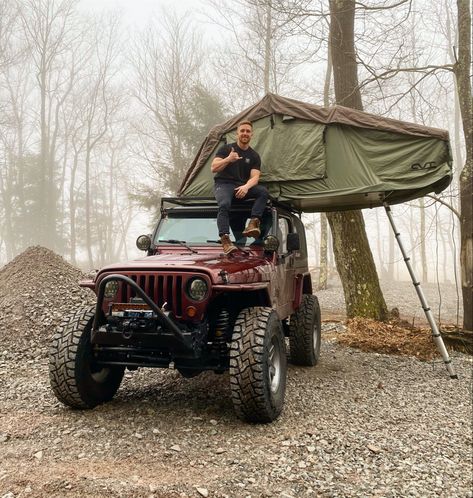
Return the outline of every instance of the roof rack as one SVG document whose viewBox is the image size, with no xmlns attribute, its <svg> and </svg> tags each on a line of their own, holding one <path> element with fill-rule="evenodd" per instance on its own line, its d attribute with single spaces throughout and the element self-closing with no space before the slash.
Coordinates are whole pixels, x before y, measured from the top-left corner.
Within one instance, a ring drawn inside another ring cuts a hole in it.
<svg viewBox="0 0 473 498">
<path fill-rule="evenodd" d="M 161 200 L 161 212 L 163 212 L 165 208 L 165 203 L 166 203 L 178 206 L 189 207 L 193 206 L 210 207 L 216 206 L 216 199 L 212 197 L 163 197 Z M 267 204 L 270 207 L 279 207 L 294 213 L 300 215 L 301 211 L 288 204 L 269 197 Z M 252 202 L 252 199 L 242 201 L 243 208 L 246 203 Z"/>
</svg>

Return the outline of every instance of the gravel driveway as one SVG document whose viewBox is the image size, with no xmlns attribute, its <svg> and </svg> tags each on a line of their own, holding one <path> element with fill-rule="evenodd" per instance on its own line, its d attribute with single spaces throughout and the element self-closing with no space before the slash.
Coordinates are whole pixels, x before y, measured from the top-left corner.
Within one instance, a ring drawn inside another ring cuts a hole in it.
<svg viewBox="0 0 473 498">
<path fill-rule="evenodd" d="M 398 497 L 413 496 L 472 497 L 471 357 L 455 353 L 455 367 L 460 376 L 458 381 L 449 379 L 443 364 L 422 363 L 416 359 L 365 353 L 343 347 L 325 339 L 320 364 L 314 368 L 290 367 L 285 409 L 280 419 L 269 425 L 246 425 L 236 418 L 232 410 L 227 375 L 206 374 L 186 380 L 176 372 L 144 369 L 127 375 L 115 400 L 91 411 L 72 411 L 59 404 L 49 391 L 46 352 L 29 356 L 12 350 L 0 352 L 0 497 L 225 497 L 342 497 L 359 496 Z"/>
<path fill-rule="evenodd" d="M 147 497 L 295 497 L 311 496 L 328 497 L 464 497 L 472 496 L 471 357 L 454 353 L 455 368 L 461 379 L 450 380 L 442 363 L 425 363 L 413 358 L 364 353 L 334 343 L 340 323 L 325 322 L 320 365 L 315 368 L 290 367 L 284 413 L 271 425 L 246 425 L 237 419 L 232 409 L 228 375 L 204 374 L 192 379 L 183 379 L 177 372 L 145 369 L 127 375 L 114 401 L 90 411 L 73 411 L 62 406 L 51 394 L 48 378 L 47 353 L 48 336 L 64 315 L 88 302 L 91 296 L 76 286 L 81 272 L 47 249 L 34 246 L 0 270 L 0 498 L 59 497 Z M 420 312 L 411 283 L 387 286 L 386 297 L 389 306 L 398 306 L 402 316 Z M 339 287 L 319 293 L 323 318 L 343 315 L 343 295 Z M 456 321 L 456 291 L 444 287 L 442 303 L 448 321 Z M 426 288 L 434 308 L 436 289 Z"/>
</svg>

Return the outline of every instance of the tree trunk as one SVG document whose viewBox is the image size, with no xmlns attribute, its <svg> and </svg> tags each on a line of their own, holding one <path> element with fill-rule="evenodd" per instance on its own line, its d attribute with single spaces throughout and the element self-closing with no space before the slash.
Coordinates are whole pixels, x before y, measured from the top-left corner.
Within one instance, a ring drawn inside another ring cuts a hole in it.
<svg viewBox="0 0 473 498">
<path fill-rule="evenodd" d="M 41 69 L 39 80 L 40 82 L 40 98 L 41 102 L 40 111 L 40 141 L 41 145 L 40 152 L 40 170 L 39 207 L 39 243 L 44 246 L 48 245 L 48 241 L 50 236 L 49 229 L 49 211 L 48 206 L 49 204 L 47 188 L 48 183 L 47 174 L 47 165 L 49 158 L 49 138 L 47 134 L 46 107 L 46 77 L 45 70 Z"/>
<path fill-rule="evenodd" d="M 72 169 L 70 173 L 71 175 L 69 187 L 69 208 L 70 230 L 70 260 L 73 265 L 77 265 L 76 254 L 76 206 L 75 193 L 76 187 L 75 183 L 76 175 L 78 164 L 79 159 L 77 149 L 74 153 L 74 156 Z"/>
<path fill-rule="evenodd" d="M 90 167 L 90 154 L 91 152 L 90 139 L 88 135 L 87 140 L 85 163 L 85 230 L 86 240 L 85 240 L 88 259 L 88 263 L 90 268 L 94 268 L 94 264 L 92 248 L 91 221 L 91 203 L 92 201 L 90 193 L 90 182 L 91 178 Z"/>
<path fill-rule="evenodd" d="M 450 279 L 449 279 L 447 270 L 448 266 L 447 254 L 448 254 L 447 246 L 448 232 L 448 226 L 445 231 L 443 228 L 442 222 L 437 219 L 437 228 L 442 244 L 442 279 L 443 283 L 450 283 Z"/>
<path fill-rule="evenodd" d="M 270 89 L 270 81 L 271 59 L 271 49 L 272 29 L 271 25 L 272 17 L 272 4 L 270 0 L 266 6 L 266 16 L 265 23 L 266 21 L 265 32 L 265 46 L 264 69 L 264 92 L 265 94 L 269 93 Z"/>
<path fill-rule="evenodd" d="M 321 225 L 320 230 L 321 237 L 320 242 L 320 267 L 318 287 L 319 290 L 323 290 L 327 289 L 328 279 L 328 261 L 327 257 L 328 249 L 328 226 L 327 217 L 325 213 L 321 213 L 320 217 L 320 221 Z"/>
<path fill-rule="evenodd" d="M 347 315 L 349 317 L 359 316 L 383 320 L 387 318 L 387 307 L 380 287 L 375 265 L 366 234 L 364 220 L 360 210 L 335 213 L 328 213 L 327 216 L 332 232 L 336 265 L 343 285 Z M 334 77 L 335 96 L 338 104 L 362 110 L 362 102 L 358 84 L 357 65 L 355 53 L 354 36 L 355 0 L 330 0 L 330 40 Z"/>
<path fill-rule="evenodd" d="M 16 254 L 15 234 L 12 218 L 12 190 L 11 186 L 13 173 L 11 168 L 15 167 L 11 163 L 12 159 L 11 154 L 5 152 L 5 158 L 3 161 L 4 173 L 0 173 L 0 191 L 1 199 L 0 208 L 3 208 L 3 229 L 2 238 L 4 242 L 7 260 L 11 260 Z"/>
<path fill-rule="evenodd" d="M 471 84 L 469 73 L 471 69 L 472 56 L 471 51 L 471 13 L 469 0 L 457 0 L 458 20 L 458 59 L 454 67 L 457 84 L 459 100 L 462 118 L 466 149 L 466 160 L 460 176 L 460 196 L 461 216 L 460 220 L 461 240 L 461 249 L 460 256 L 462 283 L 463 308 L 464 312 L 463 328 L 473 332 L 473 209 L 472 205 L 473 189 L 472 183 L 473 179 L 473 104 Z"/>
<path fill-rule="evenodd" d="M 320 268 L 318 286 L 319 291 L 327 289 L 328 283 L 328 221 L 325 213 L 321 213 L 320 218 Z M 327 107 L 330 105 L 330 93 L 332 69 L 332 64 L 330 44 L 328 44 L 327 65 L 324 86 L 324 106 Z"/>
<path fill-rule="evenodd" d="M 420 212 L 420 245 L 421 259 L 422 277 L 421 281 L 424 283 L 428 283 L 428 267 L 427 263 L 426 242 L 426 234 L 425 211 L 425 205 L 424 198 L 419 198 Z"/>
<path fill-rule="evenodd" d="M 378 271 L 381 275 L 382 279 L 387 277 L 387 268 L 384 267 L 384 262 L 382 257 L 384 253 L 381 233 L 379 219 L 379 210 L 377 209 L 375 210 L 376 228 L 377 251 L 378 261 Z"/>
<path fill-rule="evenodd" d="M 374 261 L 365 232 L 365 224 L 360 210 L 343 212 L 329 213 L 328 218 L 332 233 L 336 266 L 342 282 L 345 298 L 347 317 L 365 317 L 384 321 L 387 317 L 387 308 L 381 291 Z"/>
<path fill-rule="evenodd" d="M 388 279 L 392 282 L 395 278 L 395 269 L 396 265 L 395 258 L 395 239 L 393 230 L 389 228 L 388 237 L 388 260 L 389 258 L 388 267 Z"/>
</svg>

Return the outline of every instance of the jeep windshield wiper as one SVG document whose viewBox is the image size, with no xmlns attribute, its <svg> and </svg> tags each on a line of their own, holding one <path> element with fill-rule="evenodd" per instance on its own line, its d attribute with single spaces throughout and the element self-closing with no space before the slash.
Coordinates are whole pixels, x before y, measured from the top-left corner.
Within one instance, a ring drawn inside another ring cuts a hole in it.
<svg viewBox="0 0 473 498">
<path fill-rule="evenodd" d="M 175 239 L 160 239 L 159 238 L 158 243 L 163 243 L 178 244 L 186 248 L 193 253 L 197 253 L 199 252 L 193 249 L 189 246 L 187 245 L 186 241 L 182 241 Z"/>
</svg>

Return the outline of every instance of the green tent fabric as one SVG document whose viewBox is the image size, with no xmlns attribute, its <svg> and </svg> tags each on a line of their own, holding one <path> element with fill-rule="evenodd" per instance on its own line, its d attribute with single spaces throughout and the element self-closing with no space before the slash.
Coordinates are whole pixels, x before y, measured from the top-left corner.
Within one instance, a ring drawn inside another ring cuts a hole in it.
<svg viewBox="0 0 473 498">
<path fill-rule="evenodd" d="M 243 120 L 253 121 L 254 133 L 251 145 L 260 155 L 262 160 L 261 183 L 267 186 L 272 198 L 305 212 L 330 211 L 381 206 L 385 202 L 393 204 L 423 196 L 430 192 L 439 192 L 448 186 L 452 177 L 450 148 L 448 132 L 411 123 L 389 119 L 339 106 L 325 108 L 268 93 L 261 101 L 224 123 L 213 128 L 203 143 L 182 184 L 179 193 L 179 197 L 213 197 L 213 176 L 209 167 L 217 150 L 222 144 L 234 141 L 237 124 Z"/>
</svg>

